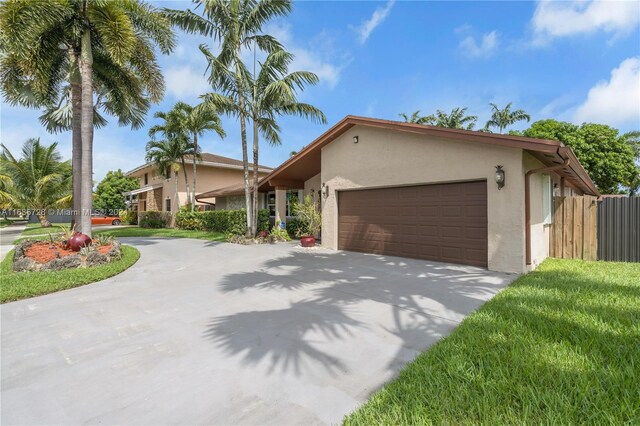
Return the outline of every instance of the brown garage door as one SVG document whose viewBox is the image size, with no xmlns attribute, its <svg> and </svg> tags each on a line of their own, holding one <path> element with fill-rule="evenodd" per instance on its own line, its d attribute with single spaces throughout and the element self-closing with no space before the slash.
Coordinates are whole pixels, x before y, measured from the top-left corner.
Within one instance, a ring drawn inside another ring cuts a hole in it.
<svg viewBox="0 0 640 426">
<path fill-rule="evenodd" d="M 369 253 L 415 258 L 482 266 L 487 267 L 487 181 L 470 182 L 348 191 L 339 192 L 339 249 Z"/>
</svg>

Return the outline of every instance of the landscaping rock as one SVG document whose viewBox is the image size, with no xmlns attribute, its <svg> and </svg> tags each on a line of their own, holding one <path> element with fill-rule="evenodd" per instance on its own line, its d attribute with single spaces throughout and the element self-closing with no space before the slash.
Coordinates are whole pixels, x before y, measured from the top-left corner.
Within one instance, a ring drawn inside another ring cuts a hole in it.
<svg viewBox="0 0 640 426">
<path fill-rule="evenodd" d="M 121 245 L 119 241 L 113 241 L 112 246 L 112 247 L 107 254 L 108 258 L 111 260 L 115 259 L 119 259 L 122 255 Z"/>
<path fill-rule="evenodd" d="M 16 254 L 14 257 L 13 271 L 18 272 L 36 270 L 37 264 L 34 260 L 24 256 L 18 257 L 17 253 L 18 253 L 16 248 Z"/>
<path fill-rule="evenodd" d="M 80 255 L 73 255 L 71 256 L 67 256 L 60 258 L 55 259 L 45 264 L 43 264 L 40 270 L 51 270 L 55 271 L 60 270 L 71 268 L 77 268 L 81 266 L 82 260 Z"/>
<path fill-rule="evenodd" d="M 92 250 L 87 255 L 79 254 L 81 253 L 61 256 L 56 252 L 56 257 L 45 263 L 41 263 L 26 255 L 32 245 L 37 243 L 42 245 L 42 241 L 26 240 L 16 246 L 14 256 L 13 269 L 15 272 L 32 271 L 57 271 L 67 269 L 89 267 L 97 266 L 101 264 L 105 264 L 122 257 L 122 250 L 120 242 L 114 240 L 111 243 L 111 247 L 108 252 L 102 253 L 96 249 Z"/>
<path fill-rule="evenodd" d="M 85 266 L 89 267 L 94 266 L 101 264 L 108 263 L 110 258 L 106 255 L 102 254 L 97 251 L 91 251 L 86 257 L 85 262 Z"/>
</svg>

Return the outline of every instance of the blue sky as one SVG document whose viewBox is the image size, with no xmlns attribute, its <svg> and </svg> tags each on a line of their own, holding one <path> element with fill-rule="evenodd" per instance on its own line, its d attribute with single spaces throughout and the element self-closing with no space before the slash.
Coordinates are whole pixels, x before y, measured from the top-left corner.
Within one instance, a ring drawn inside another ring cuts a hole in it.
<svg viewBox="0 0 640 426">
<path fill-rule="evenodd" d="M 531 114 L 533 120 L 552 118 L 574 122 L 592 121 L 611 125 L 625 131 L 640 129 L 640 2 L 482 2 L 433 2 L 306 1 L 294 3 L 294 12 L 286 18 L 271 22 L 264 31 L 277 37 L 296 57 L 291 70 L 303 69 L 318 73 L 321 83 L 302 92 L 298 99 L 318 106 L 328 117 L 328 125 L 314 124 L 298 118 L 281 118 L 283 146 L 273 147 L 262 144 L 260 163 L 275 167 L 288 158 L 290 151 L 300 149 L 348 114 L 398 120 L 398 113 L 420 110 L 426 115 L 438 109 L 448 110 L 457 106 L 467 106 L 469 113 L 479 116 L 479 128 L 489 116 L 489 101 L 501 106 L 510 101 Z M 126 171 L 143 163 L 148 127 L 154 123 L 153 111 L 169 109 L 178 99 L 197 104 L 199 95 L 209 90 L 204 77 L 205 62 L 197 47 L 202 41 L 214 47 L 213 41 L 179 33 L 177 48 L 172 55 L 159 57 L 167 87 L 164 100 L 152 109 L 145 128 L 137 131 L 119 127 L 115 121 L 95 133 L 94 152 L 94 181 L 99 181 L 109 170 L 121 168 Z M 16 152 L 27 137 L 39 137 L 47 143 L 58 141 L 63 156 L 70 158 L 70 134 L 49 135 L 38 123 L 38 111 L 12 107 L 2 103 L 1 118 L 1 142 Z M 224 117 L 223 123 L 228 136 L 223 140 L 212 134 L 204 137 L 204 151 L 241 159 L 238 121 Z M 181 8 L 191 7 L 190 3 L 155 1 L 158 6 Z M 513 128 L 527 127 L 525 122 Z"/>
</svg>

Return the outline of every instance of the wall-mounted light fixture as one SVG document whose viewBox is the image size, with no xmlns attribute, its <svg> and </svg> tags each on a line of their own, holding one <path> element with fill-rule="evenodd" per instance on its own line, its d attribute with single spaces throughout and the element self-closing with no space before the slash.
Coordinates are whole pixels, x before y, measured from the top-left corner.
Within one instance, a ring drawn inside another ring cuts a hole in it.
<svg viewBox="0 0 640 426">
<path fill-rule="evenodd" d="M 322 182 L 322 187 L 321 192 L 322 194 L 325 198 L 328 197 L 329 193 L 329 186 L 327 184 L 323 183 Z"/>
<path fill-rule="evenodd" d="M 499 190 L 503 188 L 505 184 L 505 172 L 502 165 L 498 165 L 496 166 L 495 177 L 495 182 L 497 183 L 498 187 Z"/>
<path fill-rule="evenodd" d="M 356 134 L 354 137 L 353 135 L 353 143 L 356 144 L 359 142 L 359 138 Z"/>
</svg>

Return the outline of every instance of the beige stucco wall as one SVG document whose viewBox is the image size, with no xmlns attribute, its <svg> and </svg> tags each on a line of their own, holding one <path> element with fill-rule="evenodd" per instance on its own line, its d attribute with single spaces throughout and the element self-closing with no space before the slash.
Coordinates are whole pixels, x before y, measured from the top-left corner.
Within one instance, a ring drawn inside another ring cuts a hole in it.
<svg viewBox="0 0 640 426">
<path fill-rule="evenodd" d="M 303 197 L 310 195 L 314 203 L 319 206 L 320 205 L 321 193 L 320 194 L 322 181 L 321 178 L 321 173 L 320 173 L 305 181 L 304 186 Z"/>
<path fill-rule="evenodd" d="M 234 168 L 224 168 L 198 165 L 196 173 L 197 182 L 196 183 L 197 194 L 242 183 L 243 181 L 243 170 Z M 148 172 L 148 184 L 151 185 L 159 183 L 163 183 L 161 198 L 162 202 L 160 207 L 164 212 L 165 208 L 165 200 L 168 198 L 172 200 L 172 209 L 176 211 L 174 196 L 176 192 L 175 187 L 175 177 L 173 174 L 170 180 L 158 174 L 157 168 L 151 166 L 130 174 L 133 176 L 139 178 L 142 186 L 144 186 L 144 174 Z M 178 174 L 178 201 L 179 207 L 188 203 L 184 173 L 181 168 Z M 190 191 L 192 184 L 192 164 L 186 164 L 187 178 Z M 205 200 L 210 203 L 217 203 L 215 198 Z M 260 172 L 259 177 L 265 176 L 266 172 Z M 195 202 L 199 205 L 205 205 L 205 203 Z"/>
<path fill-rule="evenodd" d="M 525 270 L 524 191 L 523 150 L 450 140 L 441 140 L 419 135 L 355 126 L 322 149 L 322 164 L 321 181 L 329 186 L 329 195 L 322 202 L 323 221 L 322 244 L 328 248 L 337 249 L 338 216 L 337 191 L 345 189 L 486 179 L 488 203 L 488 266 L 490 270 L 521 273 Z M 495 167 L 502 164 L 506 173 L 506 185 L 502 190 L 498 190 L 494 180 Z M 353 144 L 352 138 L 359 135 L 359 144 Z"/>
<path fill-rule="evenodd" d="M 531 235 L 531 255 L 532 263 L 529 269 L 533 269 L 539 265 L 544 259 L 548 257 L 549 253 L 550 225 L 544 225 L 543 190 L 544 175 L 549 176 L 549 174 L 536 173 L 530 176 Z M 529 170 L 538 168 L 545 167 L 543 164 L 526 152 L 523 155 L 523 167 L 525 172 Z"/>
</svg>

